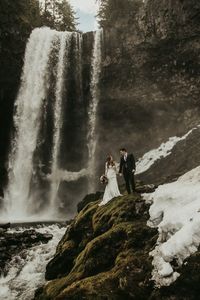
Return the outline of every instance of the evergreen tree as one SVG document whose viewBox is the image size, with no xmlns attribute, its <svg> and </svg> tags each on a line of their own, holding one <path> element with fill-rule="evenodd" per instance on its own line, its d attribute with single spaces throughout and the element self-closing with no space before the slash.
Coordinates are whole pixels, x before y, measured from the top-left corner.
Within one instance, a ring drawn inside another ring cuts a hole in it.
<svg viewBox="0 0 200 300">
<path fill-rule="evenodd" d="M 98 1 L 100 6 L 98 14 L 99 22 L 102 27 L 110 27 L 115 25 L 119 20 L 123 20 L 124 24 L 127 25 L 131 23 L 134 23 L 134 18 L 140 7 L 142 6 L 143 2 L 140 0 L 96 0 Z"/>
<path fill-rule="evenodd" d="M 75 13 L 67 0 L 45 0 L 43 5 L 42 7 L 41 20 L 41 24 L 60 31 L 72 31 L 76 30 L 76 22 Z"/>
<path fill-rule="evenodd" d="M 75 13 L 72 8 L 70 4 L 65 0 L 62 1 L 62 2 L 58 4 L 57 11 L 58 15 L 57 20 L 57 29 L 60 30 L 64 31 L 65 30 L 71 31 L 75 31 L 77 23 L 76 22 Z"/>
<path fill-rule="evenodd" d="M 44 0 L 42 5 L 41 6 L 41 25 L 48 26 L 46 27 L 54 28 L 55 18 L 55 8 L 58 2 L 59 1 L 53 0 Z"/>
</svg>

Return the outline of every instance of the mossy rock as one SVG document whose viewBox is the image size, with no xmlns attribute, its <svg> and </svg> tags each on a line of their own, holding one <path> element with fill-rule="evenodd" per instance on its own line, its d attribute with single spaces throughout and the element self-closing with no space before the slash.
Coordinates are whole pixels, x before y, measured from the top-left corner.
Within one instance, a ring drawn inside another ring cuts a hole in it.
<svg viewBox="0 0 200 300">
<path fill-rule="evenodd" d="M 145 300 L 195 300 L 199 298 L 200 289 L 199 285 L 200 275 L 200 254 L 198 252 L 191 256 L 181 268 L 176 270 L 182 274 L 175 283 L 168 287 L 156 288 L 151 278 L 152 266 L 152 259 L 148 254 L 155 246 L 157 239 L 157 230 L 147 227 L 146 223 L 149 217 L 148 213 L 149 207 L 142 199 L 140 195 L 136 193 L 134 194 L 116 198 L 112 200 L 104 206 L 99 206 L 100 201 L 91 202 L 84 207 L 72 222 L 58 246 L 55 256 L 47 267 L 46 278 L 53 279 L 36 291 L 35 300 L 77 300 L 81 299 L 96 300 L 120 300 L 124 299 Z"/>
<path fill-rule="evenodd" d="M 67 299 L 143 299 L 152 287 L 150 280 L 152 267 L 149 252 L 157 239 L 157 230 L 146 227 L 146 222 L 148 218 L 148 207 L 139 194 L 133 194 L 115 198 L 103 206 L 99 206 L 100 201 L 91 202 L 82 209 L 71 224 L 57 248 L 56 255 L 47 267 L 46 277 L 53 280 L 47 283 L 43 288 L 39 289 L 36 293 L 35 299 L 39 300 L 46 299 L 52 300 Z"/>
<path fill-rule="evenodd" d="M 101 192 L 95 192 L 97 193 L 90 194 L 85 196 L 82 201 L 78 203 L 77 207 L 77 211 L 79 212 L 88 204 L 92 202 L 94 202 L 100 199 L 103 193 Z"/>
<path fill-rule="evenodd" d="M 98 206 L 97 202 L 92 204 L 89 204 L 79 213 L 75 219 L 67 229 L 65 234 L 60 242 L 57 247 L 56 253 L 53 259 L 47 264 L 45 277 L 48 281 L 62 276 L 68 274 L 71 270 L 74 264 L 74 260 L 78 255 L 84 248 L 88 242 L 92 239 L 93 235 L 92 224 L 92 218 L 93 214 Z"/>
</svg>

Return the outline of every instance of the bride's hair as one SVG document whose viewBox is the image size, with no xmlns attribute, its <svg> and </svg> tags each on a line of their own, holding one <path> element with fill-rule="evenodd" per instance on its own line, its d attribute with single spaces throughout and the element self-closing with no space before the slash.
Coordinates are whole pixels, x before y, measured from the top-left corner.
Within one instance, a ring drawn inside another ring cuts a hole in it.
<svg viewBox="0 0 200 300">
<path fill-rule="evenodd" d="M 111 166 L 109 165 L 114 166 L 115 165 L 115 161 L 114 163 L 113 159 L 111 155 L 109 155 L 106 160 L 106 162 L 107 166 Z"/>
</svg>

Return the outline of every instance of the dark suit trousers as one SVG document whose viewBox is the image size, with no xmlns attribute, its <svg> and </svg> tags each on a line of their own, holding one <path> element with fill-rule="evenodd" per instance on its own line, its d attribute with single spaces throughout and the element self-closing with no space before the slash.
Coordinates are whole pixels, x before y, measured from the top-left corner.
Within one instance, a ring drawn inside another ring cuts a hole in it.
<svg viewBox="0 0 200 300">
<path fill-rule="evenodd" d="M 135 192 L 135 183 L 134 174 L 133 172 L 128 170 L 124 170 L 124 172 L 123 173 L 126 185 L 126 189 L 129 195 L 130 193 L 131 195 L 131 187 L 133 192 L 134 190 Z"/>
</svg>

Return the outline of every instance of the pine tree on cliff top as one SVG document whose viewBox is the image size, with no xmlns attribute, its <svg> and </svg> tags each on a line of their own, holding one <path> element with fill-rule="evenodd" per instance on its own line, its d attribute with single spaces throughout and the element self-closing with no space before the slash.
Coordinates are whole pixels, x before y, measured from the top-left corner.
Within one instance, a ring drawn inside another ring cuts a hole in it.
<svg viewBox="0 0 200 300">
<path fill-rule="evenodd" d="M 57 30 L 60 31 L 75 31 L 76 29 L 77 22 L 76 21 L 75 13 L 72 7 L 68 1 L 66 0 L 45 0 L 41 2 L 41 24 Z"/>
<path fill-rule="evenodd" d="M 99 22 L 102 27 L 110 27 L 115 26 L 120 19 L 120 23 L 123 23 L 122 22 L 126 25 L 132 22 L 133 22 L 135 14 L 137 13 L 139 9 L 143 4 L 144 3 L 140 0 L 97 0 L 98 3 L 99 1 L 99 10 L 98 14 Z"/>
</svg>

